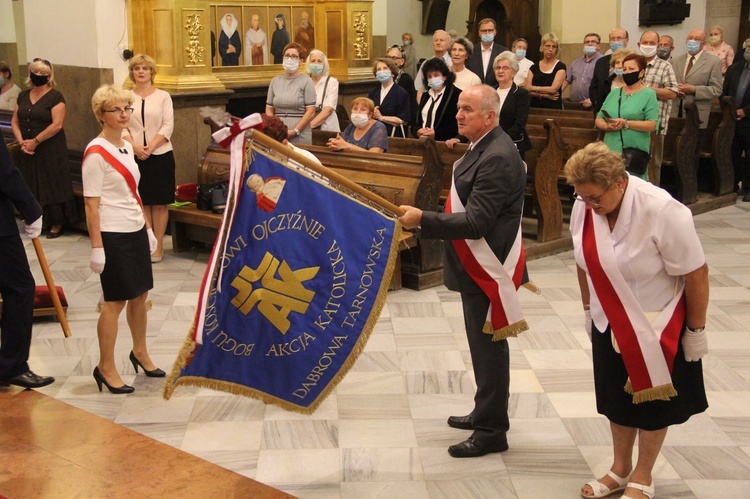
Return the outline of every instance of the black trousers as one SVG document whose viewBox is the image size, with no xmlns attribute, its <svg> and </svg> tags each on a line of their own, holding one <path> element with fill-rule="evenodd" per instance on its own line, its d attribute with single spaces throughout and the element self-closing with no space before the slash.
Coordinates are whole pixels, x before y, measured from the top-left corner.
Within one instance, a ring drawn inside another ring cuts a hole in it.
<svg viewBox="0 0 750 499">
<path fill-rule="evenodd" d="M 750 193 L 750 123 L 742 123 L 749 120 L 745 119 L 737 123 L 731 151 L 734 170 L 734 184 L 736 188 L 742 181 L 742 190 L 746 193 Z M 744 159 L 742 156 L 743 150 L 745 154 Z"/>
<path fill-rule="evenodd" d="M 509 429 L 508 405 L 510 380 L 509 349 L 507 340 L 492 342 L 492 335 L 481 332 L 486 320 L 489 307 L 489 300 L 486 295 L 461 293 L 466 330 L 477 387 L 472 414 L 472 423 L 475 429 L 473 436 L 478 439 L 505 439 L 505 434 Z"/>
<path fill-rule="evenodd" d="M 35 289 L 35 283 L 31 273 L 27 257 L 19 233 L 0 237 L 0 294 L 3 298 L 2 311 L 2 318 L 0 322 L 0 381 L 26 372 L 30 369 L 27 364 L 32 336 L 33 312 L 33 305 Z"/>
</svg>

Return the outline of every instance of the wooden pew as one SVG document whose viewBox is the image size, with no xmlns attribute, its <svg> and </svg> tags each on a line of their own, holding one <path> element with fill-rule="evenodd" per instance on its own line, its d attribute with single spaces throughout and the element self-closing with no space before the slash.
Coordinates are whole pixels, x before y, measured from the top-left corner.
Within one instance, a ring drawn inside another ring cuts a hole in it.
<svg viewBox="0 0 750 499">
<path fill-rule="evenodd" d="M 11 121 L 13 113 L 12 111 L 4 110 L 0 110 L 0 131 L 6 144 L 16 141 L 12 132 Z"/>
<path fill-rule="evenodd" d="M 572 110 L 567 108 L 562 110 L 558 109 L 551 109 L 533 108 L 533 107 L 529 109 L 529 116 L 540 116 L 557 120 L 559 118 L 575 118 L 588 119 L 592 121 L 594 120 L 594 113 L 590 110 Z"/>
<path fill-rule="evenodd" d="M 547 116 L 539 114 L 530 114 L 527 121 L 527 126 L 530 124 L 541 125 L 548 119 L 553 119 L 561 127 L 565 127 L 587 129 L 595 129 L 595 121 L 592 115 L 584 117 L 576 116 Z"/>
<path fill-rule="evenodd" d="M 667 190 L 678 200 L 687 205 L 694 203 L 697 199 L 697 171 L 698 167 L 699 123 L 698 115 L 693 100 L 688 95 L 683 104 L 684 118 L 670 117 L 669 123 L 664 142 L 664 151 L 662 165 L 662 175 L 661 186 Z M 669 183 L 670 177 L 674 184 Z"/>
<path fill-rule="evenodd" d="M 732 193 L 734 185 L 734 174 L 731 153 L 731 149 L 736 123 L 735 117 L 736 109 L 733 97 L 725 96 L 720 99 L 721 112 L 710 112 L 709 121 L 706 130 L 700 130 L 699 157 L 704 162 L 710 162 L 712 177 L 713 195 L 718 196 Z"/>
</svg>

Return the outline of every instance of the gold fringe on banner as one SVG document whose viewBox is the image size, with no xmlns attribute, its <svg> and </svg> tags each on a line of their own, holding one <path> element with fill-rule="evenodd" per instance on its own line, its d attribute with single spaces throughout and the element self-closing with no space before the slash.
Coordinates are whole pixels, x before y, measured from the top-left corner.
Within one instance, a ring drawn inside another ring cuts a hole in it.
<svg viewBox="0 0 750 499">
<path fill-rule="evenodd" d="M 672 383 L 670 383 L 634 392 L 631 381 L 629 377 L 624 387 L 625 392 L 633 396 L 633 404 L 637 404 L 645 402 L 656 401 L 656 400 L 669 401 L 671 397 L 676 397 L 678 394 Z"/>
<path fill-rule="evenodd" d="M 492 341 L 495 342 L 504 340 L 510 337 L 516 337 L 523 332 L 529 329 L 528 325 L 525 319 L 521 320 L 521 321 L 511 324 L 500 329 L 495 330 L 489 321 L 485 322 L 482 332 L 493 336 Z"/>
</svg>

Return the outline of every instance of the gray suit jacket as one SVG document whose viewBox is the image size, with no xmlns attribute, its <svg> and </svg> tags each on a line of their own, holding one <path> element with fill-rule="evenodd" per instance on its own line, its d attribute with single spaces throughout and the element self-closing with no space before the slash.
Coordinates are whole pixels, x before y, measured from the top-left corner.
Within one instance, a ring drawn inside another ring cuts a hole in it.
<svg viewBox="0 0 750 499">
<path fill-rule="evenodd" d="M 455 239 L 478 239 L 484 237 L 500 261 L 504 262 L 516 237 L 521 219 L 526 177 L 524 165 L 511 138 L 498 125 L 481 140 L 455 165 L 453 174 L 457 193 L 466 209 L 465 213 L 449 213 L 424 212 L 421 221 L 421 237 L 445 239 L 446 251 L 444 282 L 449 289 L 466 293 L 482 293 L 481 289 L 471 278 L 463 267 L 450 240 Z"/>
<path fill-rule="evenodd" d="M 694 98 L 701 122 L 700 128 L 706 128 L 711 108 L 711 99 L 721 96 L 723 78 L 721 70 L 722 66 L 721 60 L 714 55 L 703 52 L 693 65 L 689 74 L 684 75 L 689 55 L 685 54 L 673 60 L 673 67 L 678 84 L 687 83 L 695 86 L 696 90 Z M 672 115 L 676 116 L 680 104 L 672 106 Z"/>
</svg>

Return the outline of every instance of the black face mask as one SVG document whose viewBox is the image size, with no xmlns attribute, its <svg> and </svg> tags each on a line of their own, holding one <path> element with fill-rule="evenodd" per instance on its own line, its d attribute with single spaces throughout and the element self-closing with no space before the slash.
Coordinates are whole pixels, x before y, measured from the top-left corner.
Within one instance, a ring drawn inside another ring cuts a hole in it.
<svg viewBox="0 0 750 499">
<path fill-rule="evenodd" d="M 41 86 L 46 85 L 49 81 L 49 76 L 47 75 L 38 75 L 34 73 L 30 73 L 29 77 L 31 82 L 34 86 Z"/>
<path fill-rule="evenodd" d="M 629 73 L 623 74 L 622 78 L 626 85 L 630 86 L 636 83 L 640 80 L 639 72 L 633 72 Z"/>
</svg>

